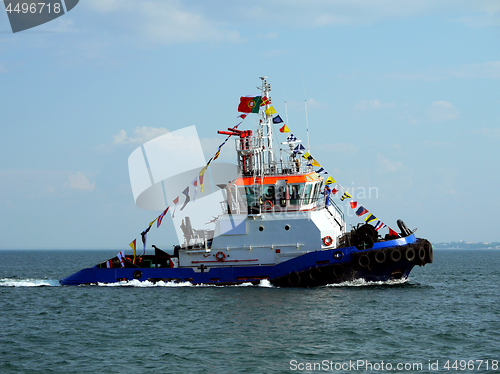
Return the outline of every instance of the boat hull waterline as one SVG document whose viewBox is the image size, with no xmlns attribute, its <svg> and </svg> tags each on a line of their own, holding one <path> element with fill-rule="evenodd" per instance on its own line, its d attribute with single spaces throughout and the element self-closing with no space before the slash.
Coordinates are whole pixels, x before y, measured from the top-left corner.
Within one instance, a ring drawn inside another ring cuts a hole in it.
<svg viewBox="0 0 500 374">
<path fill-rule="evenodd" d="M 236 285 L 246 283 L 258 284 L 263 280 L 268 280 L 272 285 L 282 287 L 314 287 L 360 279 L 372 282 L 406 279 L 415 265 L 421 266 L 432 262 L 433 258 L 432 246 L 426 239 L 417 239 L 413 234 L 407 237 L 375 243 L 371 249 L 358 250 L 355 246 L 310 252 L 276 265 L 242 266 L 227 265 L 223 267 L 223 260 L 218 267 L 209 267 L 201 265 L 197 268 L 179 268 L 157 267 L 152 256 L 151 267 L 100 268 L 96 266 L 91 268 L 84 269 L 60 281 L 61 285 L 94 285 L 100 283 L 112 283 L 134 280 L 156 282 L 160 281 L 169 282 L 188 282 L 194 284 L 219 285 Z"/>
</svg>

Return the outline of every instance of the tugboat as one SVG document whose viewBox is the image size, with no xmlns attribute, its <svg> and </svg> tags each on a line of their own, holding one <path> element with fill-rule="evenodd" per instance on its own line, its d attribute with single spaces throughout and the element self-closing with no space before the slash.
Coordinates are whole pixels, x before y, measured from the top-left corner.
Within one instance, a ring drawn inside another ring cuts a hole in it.
<svg viewBox="0 0 500 374">
<path fill-rule="evenodd" d="M 415 265 L 422 266 L 433 261 L 433 250 L 430 241 L 415 236 L 401 220 L 397 221 L 399 233 L 391 229 L 383 238 L 379 233 L 379 228 L 387 226 L 379 221 L 373 226 L 374 218 L 347 231 L 343 212 L 334 201 L 329 187 L 335 180 L 319 170 L 314 170 L 314 160 L 295 137 L 289 136 L 278 156 L 274 148 L 273 125 L 278 122 L 269 95 L 271 87 L 262 76 L 261 96 L 250 99 L 241 97 L 240 105 L 250 105 L 241 111 L 245 113 L 258 113 L 260 120 L 256 130 L 239 130 L 235 127 L 218 133 L 236 137 L 236 147 L 239 175 L 226 185 L 218 185 L 224 196 L 221 210 L 214 220 L 215 230 L 194 230 L 189 216 L 183 217 L 180 227 L 183 234 L 183 243 L 174 247 L 173 255 L 154 246 L 154 255 L 144 254 L 138 257 L 127 255 L 121 252 L 115 257 L 60 280 L 61 285 L 113 283 L 133 280 L 155 282 L 188 282 L 193 284 L 216 285 L 258 284 L 264 280 L 277 287 L 315 287 L 361 279 L 370 282 L 397 280 L 405 281 Z M 361 206 L 356 213 L 359 217 L 368 211 Z M 341 200 L 352 197 L 346 192 Z"/>
</svg>

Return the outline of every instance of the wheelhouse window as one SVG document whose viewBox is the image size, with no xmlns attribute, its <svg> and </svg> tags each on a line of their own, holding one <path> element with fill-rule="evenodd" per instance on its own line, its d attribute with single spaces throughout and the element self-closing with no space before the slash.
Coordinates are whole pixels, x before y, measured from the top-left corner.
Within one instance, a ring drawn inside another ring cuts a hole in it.
<svg viewBox="0 0 500 374">
<path fill-rule="evenodd" d="M 247 186 L 246 188 L 245 186 L 246 197 L 248 209 L 248 214 L 259 214 L 260 212 L 260 189 L 259 187 Z"/>
<path fill-rule="evenodd" d="M 314 190 L 313 190 L 311 202 L 314 203 L 316 203 L 318 200 L 319 193 L 320 189 L 320 185 L 321 184 L 318 183 L 314 184 Z"/>
<path fill-rule="evenodd" d="M 262 199 L 263 197 L 263 202 L 267 201 L 271 201 L 271 202 L 274 206 L 275 200 L 275 186 L 273 185 L 266 185 L 268 186 L 263 186 L 263 192 Z"/>
<path fill-rule="evenodd" d="M 300 203 L 301 196 L 303 192 L 303 187 L 305 187 L 301 184 L 293 184 L 289 186 L 290 188 L 290 204 L 293 205 L 299 205 Z"/>
<path fill-rule="evenodd" d="M 279 188 L 278 186 L 279 204 L 282 207 L 286 207 L 287 203 L 288 198 L 289 200 L 288 191 L 288 186 L 280 186 Z"/>
<path fill-rule="evenodd" d="M 305 191 L 303 204 L 306 205 L 310 203 L 311 201 L 311 192 L 313 185 L 311 184 L 307 184 L 306 187 Z"/>
</svg>

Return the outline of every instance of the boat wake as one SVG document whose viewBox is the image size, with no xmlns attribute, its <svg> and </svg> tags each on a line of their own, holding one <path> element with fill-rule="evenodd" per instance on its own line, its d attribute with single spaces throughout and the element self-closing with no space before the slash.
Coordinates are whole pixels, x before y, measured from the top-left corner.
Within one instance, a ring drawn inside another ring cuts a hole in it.
<svg viewBox="0 0 500 374">
<path fill-rule="evenodd" d="M 189 282 L 167 282 L 161 281 L 155 282 L 145 281 L 132 280 L 113 283 L 96 283 L 100 287 L 126 287 L 141 288 L 164 287 L 249 287 L 276 288 L 267 280 L 261 280 L 259 284 L 255 285 L 250 282 L 246 282 L 241 284 L 235 285 L 193 284 Z M 59 280 L 51 279 L 28 279 L 4 278 L 0 280 L 0 287 L 60 287 Z M 362 279 L 351 280 L 340 283 L 326 285 L 325 287 L 358 287 L 381 286 L 392 286 L 401 285 L 407 283 L 409 279 L 405 279 L 382 281 L 366 281 Z"/>
<path fill-rule="evenodd" d="M 0 279 L 0 287 L 45 287 L 43 286 L 53 287 L 60 286 L 59 280 L 51 279 L 26 279 L 8 278 Z"/>
<path fill-rule="evenodd" d="M 404 279 L 393 280 L 381 281 L 367 281 L 363 279 L 357 279 L 350 281 L 346 281 L 341 283 L 333 284 L 329 284 L 324 287 L 358 287 L 381 286 L 393 286 L 400 285 L 404 284 L 408 282 L 408 278 Z"/>
<path fill-rule="evenodd" d="M 241 284 L 235 285 L 225 285 L 203 284 L 197 284 L 195 285 L 189 282 L 175 282 L 171 281 L 167 282 L 163 281 L 153 282 L 147 281 L 131 280 L 129 281 L 122 281 L 114 283 L 97 283 L 97 286 L 102 287 L 131 287 L 140 288 L 163 287 L 254 287 L 273 288 L 272 284 L 267 280 L 261 280 L 259 284 L 255 285 L 250 282 L 246 282 Z"/>
</svg>

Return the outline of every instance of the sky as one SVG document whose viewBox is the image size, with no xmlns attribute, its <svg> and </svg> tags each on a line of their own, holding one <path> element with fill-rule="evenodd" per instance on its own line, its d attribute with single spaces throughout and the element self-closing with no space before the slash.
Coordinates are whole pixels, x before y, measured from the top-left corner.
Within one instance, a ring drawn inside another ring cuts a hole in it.
<svg viewBox="0 0 500 374">
<path fill-rule="evenodd" d="M 500 1 L 413 0 L 255 0 L 251 2 L 176 0 L 84 0 L 68 13 L 51 22 L 13 34 L 6 13 L 0 10 L 0 119 L 1 123 L 0 172 L 0 249 L 125 249 L 160 212 L 140 209 L 135 205 L 128 173 L 128 157 L 137 147 L 161 134 L 195 125 L 207 160 L 224 138 L 216 132 L 237 125 L 239 96 L 258 95 L 259 76 L 268 76 L 273 105 L 295 135 L 306 142 L 308 122 L 311 153 L 336 180 L 353 192 L 360 203 L 393 228 L 400 217 L 417 235 L 433 242 L 464 241 L 487 242 L 500 241 L 497 218 L 500 207 L 498 188 L 500 181 Z M 171 222 L 151 231 L 147 241 L 168 249 L 175 241 Z M 234 162 L 228 143 L 223 149 L 220 162 Z M 347 204 L 343 204 L 349 226 L 358 223 Z M 257 116 L 245 121 L 252 130 Z M 167 161 L 182 163 L 181 158 Z"/>
</svg>

